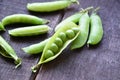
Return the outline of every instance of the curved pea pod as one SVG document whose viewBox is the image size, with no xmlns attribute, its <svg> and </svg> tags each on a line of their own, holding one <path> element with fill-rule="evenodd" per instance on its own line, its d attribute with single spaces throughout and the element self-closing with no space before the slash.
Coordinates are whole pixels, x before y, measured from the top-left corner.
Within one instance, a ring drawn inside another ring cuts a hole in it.
<svg viewBox="0 0 120 80">
<path fill-rule="evenodd" d="M 41 2 L 32 3 L 28 3 L 27 5 L 27 9 L 31 11 L 40 12 L 50 12 L 60 10 L 68 7 L 73 3 L 78 3 L 78 1 L 76 0 L 61 0 L 57 1 L 49 2 L 45 2 L 39 3 Z"/>
<path fill-rule="evenodd" d="M 32 15 L 22 14 L 14 14 L 12 15 L 6 16 L 6 17 L 2 19 L 2 23 L 4 26 L 9 24 L 18 23 L 24 23 L 36 25 L 49 23 L 48 22 L 48 20 L 37 17 Z"/>
<path fill-rule="evenodd" d="M 71 47 L 72 51 L 74 49 L 80 48 L 84 45 L 85 45 L 86 42 L 88 37 L 89 31 L 89 27 L 90 19 L 88 13 L 89 12 L 87 12 L 83 14 L 80 19 L 79 24 L 80 28 L 79 26 L 81 34 L 79 34 L 77 38 L 72 42 Z"/>
<path fill-rule="evenodd" d="M 16 65 L 15 69 L 16 68 L 21 65 L 21 59 L 19 58 L 18 57 L 15 52 L 13 48 L 0 36 L 0 54 L 4 56 L 5 57 L 14 59 Z"/>
<path fill-rule="evenodd" d="M 90 33 L 89 38 L 87 42 L 87 45 L 94 45 L 98 44 L 101 40 L 103 36 L 103 30 L 101 18 L 95 13 L 93 13 L 90 18 L 91 24 Z"/>
<path fill-rule="evenodd" d="M 39 26 L 35 26 L 23 27 L 10 30 L 7 32 L 12 36 L 17 36 L 15 37 L 24 36 L 32 36 L 46 33 L 49 31 L 50 27 L 46 25 L 37 25 Z"/>
<path fill-rule="evenodd" d="M 49 40 L 49 38 L 39 43 L 34 44 L 27 47 L 22 48 L 23 51 L 29 54 L 37 54 L 43 52 L 43 50 L 45 46 Z"/>
<path fill-rule="evenodd" d="M 0 21 L 0 31 L 3 31 L 1 30 L 5 31 L 5 29 L 2 23 Z"/>
<path fill-rule="evenodd" d="M 40 64 L 46 63 L 52 60 L 53 60 L 58 57 L 65 48 L 75 39 L 76 39 L 80 32 L 79 28 L 76 24 L 72 22 L 69 22 L 65 24 L 64 27 L 62 27 L 58 30 L 57 31 L 50 39 L 47 43 L 44 49 L 40 60 L 37 65 L 33 66 L 32 69 L 33 72 L 36 72 L 37 68 L 39 68 Z M 61 34 L 62 33 L 64 33 L 65 35 L 62 34 L 62 37 Z M 66 40 L 65 41 L 65 37 L 66 35 Z M 77 28 L 76 30 L 75 28 L 76 28 Z M 74 28 L 75 30 L 74 32 Z M 64 40 L 63 39 L 64 36 Z"/>
</svg>

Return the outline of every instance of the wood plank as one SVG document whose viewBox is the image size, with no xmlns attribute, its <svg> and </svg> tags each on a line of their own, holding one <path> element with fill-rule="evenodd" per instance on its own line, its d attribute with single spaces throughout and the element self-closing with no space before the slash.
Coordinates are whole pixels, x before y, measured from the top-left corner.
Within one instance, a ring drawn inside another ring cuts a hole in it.
<svg viewBox="0 0 120 80">
<path fill-rule="evenodd" d="M 81 5 L 84 9 L 85 8 L 92 5 L 93 6 L 99 6 L 102 8 L 99 10 L 99 14 L 101 17 L 103 22 L 104 32 L 104 36 L 102 41 L 99 45 L 92 47 L 88 48 L 85 46 L 82 48 L 77 50 L 71 51 L 68 48 L 64 50 L 60 56 L 54 60 L 46 64 L 42 65 L 36 78 L 36 80 L 120 80 L 120 49 L 119 51 L 120 45 L 120 14 L 119 16 L 120 10 L 120 0 L 80 0 Z M 80 7 L 73 6 L 66 10 L 64 19 L 65 18 L 70 15 L 76 12 L 77 11 L 79 11 Z"/>
<path fill-rule="evenodd" d="M 46 18 L 44 19 L 49 19 L 51 21 L 48 25 L 52 28 L 49 32 L 48 34 L 41 35 L 33 37 L 27 37 L 17 38 L 11 37 L 9 36 L 7 31 L 5 32 L 0 32 L 0 36 L 1 34 L 10 45 L 11 43 L 11 45 L 15 50 L 20 58 L 22 58 L 23 64 L 22 62 L 22 66 L 17 69 L 14 69 L 15 66 L 12 60 L 4 58 L 4 57 L 0 55 L 0 80 L 29 80 L 29 79 L 34 77 L 36 75 L 32 75 L 31 77 L 31 72 L 32 74 L 30 67 L 31 69 L 31 65 L 32 66 L 38 62 L 39 58 L 40 55 L 35 55 L 33 56 L 25 54 L 21 49 L 21 48 L 32 44 L 37 43 L 45 39 L 53 34 L 53 29 L 55 26 L 59 21 L 60 18 L 61 20 L 61 11 L 59 11 L 52 13 L 36 13 L 27 11 L 26 6 L 27 3 L 30 2 L 41 1 L 45 1 L 43 0 L 9 0 L 11 1 L 5 0 L 1 0 L 0 3 L 0 20 L 6 16 L 9 15 L 19 13 L 23 13 L 28 14 L 35 15 L 39 17 Z M 12 29 L 17 27 L 26 26 L 28 25 L 24 25 L 18 24 L 16 25 L 12 25 L 6 26 L 6 28 L 7 30 Z"/>
</svg>

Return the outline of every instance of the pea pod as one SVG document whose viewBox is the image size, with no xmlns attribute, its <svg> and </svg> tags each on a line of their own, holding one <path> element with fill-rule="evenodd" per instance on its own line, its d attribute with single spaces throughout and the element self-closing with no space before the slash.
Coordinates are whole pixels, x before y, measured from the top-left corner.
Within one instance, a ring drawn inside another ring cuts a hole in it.
<svg viewBox="0 0 120 80">
<path fill-rule="evenodd" d="M 79 34 L 79 36 L 72 42 L 71 47 L 72 50 L 75 49 L 82 47 L 86 42 L 88 37 L 89 29 L 89 25 L 90 19 L 88 13 L 89 12 L 87 12 L 83 14 L 80 19 L 79 24 L 80 28 L 79 26 L 81 34 Z"/>
<path fill-rule="evenodd" d="M 50 39 L 47 43 L 44 49 L 40 60 L 37 65 L 33 66 L 32 69 L 33 72 L 36 72 L 37 68 L 41 65 L 40 64 L 46 63 L 52 60 L 53 60 L 60 55 L 60 54 L 75 38 L 76 40 L 76 38 L 79 34 L 79 28 L 76 24 L 72 22 L 69 22 L 65 24 L 64 27 L 62 27 L 58 30 L 57 31 Z M 64 33 L 66 35 L 61 36 L 60 32 L 61 33 Z M 64 37 L 66 36 L 66 40 L 64 42 L 63 37 Z M 54 49 L 53 47 L 54 45 Z"/>
<path fill-rule="evenodd" d="M 37 54 L 43 52 L 43 50 L 45 46 L 49 40 L 49 38 L 39 43 L 31 45 L 27 47 L 22 48 L 23 51 L 29 54 Z"/>
<path fill-rule="evenodd" d="M 16 68 L 21 65 L 21 59 L 19 58 L 18 57 L 15 52 L 13 48 L 0 36 L 0 54 L 4 56 L 4 57 L 11 58 L 15 60 Z"/>
<path fill-rule="evenodd" d="M 43 34 L 49 31 L 50 27 L 46 25 L 39 25 L 37 26 L 32 26 L 19 28 L 13 29 L 8 31 L 8 33 L 12 36 L 31 36 L 36 35 Z"/>
<path fill-rule="evenodd" d="M 9 24 L 18 23 L 24 23 L 31 24 L 35 25 L 44 24 L 48 22 L 48 20 L 40 18 L 35 16 L 24 14 L 14 14 L 12 15 L 6 16 L 6 17 L 2 19 L 2 23 L 4 26 Z"/>
<path fill-rule="evenodd" d="M 3 30 L 5 30 L 3 25 L 0 21 L 0 31 Z"/>
<path fill-rule="evenodd" d="M 78 3 L 78 1 L 76 0 L 60 0 L 60 1 L 46 2 L 41 2 L 43 3 L 38 2 L 34 3 L 28 3 L 27 5 L 27 9 L 31 11 L 40 12 L 50 12 L 60 10 L 68 7 L 73 3 Z"/>
<path fill-rule="evenodd" d="M 101 40 L 103 36 L 103 30 L 101 18 L 98 16 L 96 12 L 93 12 L 90 18 L 91 24 L 90 33 L 89 38 L 87 42 L 87 45 L 94 45 L 98 44 Z"/>
</svg>

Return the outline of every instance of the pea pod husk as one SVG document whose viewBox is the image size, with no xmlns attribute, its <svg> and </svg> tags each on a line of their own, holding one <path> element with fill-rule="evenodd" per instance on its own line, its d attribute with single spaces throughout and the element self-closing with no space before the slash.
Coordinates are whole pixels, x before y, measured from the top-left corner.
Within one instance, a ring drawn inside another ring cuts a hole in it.
<svg viewBox="0 0 120 80">
<path fill-rule="evenodd" d="M 21 59 L 19 58 L 18 57 L 15 52 L 13 48 L 1 37 L 3 36 L 0 36 L 0 54 L 7 58 L 11 58 L 15 60 L 14 61 L 16 65 L 16 67 L 14 68 L 16 68 L 21 65 Z"/>
<path fill-rule="evenodd" d="M 45 46 L 49 40 L 49 38 L 39 43 L 34 44 L 27 47 L 22 48 L 22 50 L 28 54 L 37 54 L 43 52 L 43 50 Z"/>
<path fill-rule="evenodd" d="M 40 12 L 50 12 L 60 10 L 66 8 L 72 4 L 73 3 L 80 3 L 76 0 L 61 0 L 57 1 L 47 2 L 43 2 L 39 3 L 41 2 L 32 3 L 28 3 L 27 5 L 27 9 L 31 11 Z"/>
<path fill-rule="evenodd" d="M 34 26 L 24 27 L 13 29 L 8 31 L 8 33 L 12 36 L 20 37 L 21 36 L 31 36 L 43 34 L 48 32 L 50 28 L 49 26 L 45 25 L 37 25 L 39 26 Z"/>
<path fill-rule="evenodd" d="M 88 38 L 89 30 L 90 17 L 89 16 L 87 11 L 86 13 L 84 13 L 81 17 L 79 21 L 79 26 L 81 34 L 79 34 L 77 38 L 72 42 L 71 47 L 72 51 L 74 49 L 80 48 L 85 45 L 86 42 Z"/>
<path fill-rule="evenodd" d="M 99 43 L 102 39 L 103 35 L 103 30 L 101 18 L 99 17 L 100 16 L 95 13 L 93 13 L 90 18 L 91 25 L 90 29 L 90 33 L 89 38 L 87 42 L 88 47 L 90 45 L 95 45 Z"/>
<path fill-rule="evenodd" d="M 79 29 L 77 25 L 76 24 L 72 22 L 68 22 L 68 23 L 63 26 L 65 27 L 61 27 L 50 39 L 46 45 L 44 49 L 40 60 L 37 65 L 33 66 L 32 69 L 33 72 L 36 72 L 37 68 L 39 68 L 40 65 L 44 63 L 46 63 L 52 60 L 53 60 L 60 55 L 63 50 L 74 40 L 76 39 L 80 32 L 80 31 L 77 32 L 75 36 L 76 37 L 74 37 L 71 39 L 69 39 L 65 42 L 64 43 L 62 47 L 61 49 L 60 47 L 60 51 L 59 49 L 58 54 L 57 52 L 54 56 L 50 57 L 47 59 L 44 58 L 45 56 L 46 51 L 48 50 L 52 43 L 54 43 L 54 41 L 58 36 L 60 32 L 64 32 L 75 27 L 76 29 L 77 27 L 79 31 Z"/>
</svg>

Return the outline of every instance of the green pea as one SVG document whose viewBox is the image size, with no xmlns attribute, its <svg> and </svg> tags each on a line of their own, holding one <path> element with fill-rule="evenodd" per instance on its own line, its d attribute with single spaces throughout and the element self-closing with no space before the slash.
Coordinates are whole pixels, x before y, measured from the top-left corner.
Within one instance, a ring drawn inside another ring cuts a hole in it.
<svg viewBox="0 0 120 80">
<path fill-rule="evenodd" d="M 29 54 L 37 54 L 43 52 L 43 50 L 45 46 L 49 40 L 50 38 L 47 39 L 39 43 L 34 44 L 27 47 L 22 48 L 23 51 Z"/>
<path fill-rule="evenodd" d="M 13 48 L 1 37 L 3 36 L 0 36 L 0 54 L 4 56 L 5 57 L 14 59 L 16 65 L 15 69 L 16 68 L 21 65 L 21 59 L 19 58 L 18 57 L 15 52 Z"/>
<path fill-rule="evenodd" d="M 44 49 L 41 57 L 40 60 L 37 65 L 33 66 L 32 69 L 33 72 L 36 72 L 37 69 L 41 64 L 46 63 L 53 60 L 58 57 L 61 53 L 72 41 L 76 39 L 79 34 L 79 32 L 74 35 L 76 36 L 72 37 L 74 38 L 68 39 L 63 43 L 62 39 L 59 37 L 61 32 L 65 32 L 64 33 L 69 30 L 73 30 L 71 29 L 74 28 L 74 27 L 79 29 L 79 28 L 76 24 L 72 22 L 69 22 L 65 24 L 64 27 L 62 27 L 58 30 L 56 32 L 50 39 L 45 46 L 45 48 Z M 53 52 L 53 49 L 52 51 L 53 47 L 52 45 L 55 43 L 58 47 L 58 49 L 57 53 L 54 53 L 54 55 L 49 55 L 51 56 L 47 55 L 50 56 L 46 58 L 46 52 L 47 54 L 50 53 L 52 54 Z M 48 50 L 51 50 L 52 52 L 48 52 Z"/>
<path fill-rule="evenodd" d="M 56 38 L 55 41 L 56 45 L 60 47 L 62 47 L 63 43 L 63 42 L 60 38 Z"/>
<path fill-rule="evenodd" d="M 79 25 L 80 33 L 78 37 L 73 41 L 71 45 L 71 49 L 75 49 L 80 48 L 85 45 L 86 42 L 88 37 L 89 31 L 89 27 L 90 19 L 87 11 L 86 13 L 84 13 L 81 17 L 79 21 Z"/>
<path fill-rule="evenodd" d="M 33 3 L 28 3 L 27 5 L 27 9 L 31 11 L 40 12 L 50 12 L 60 10 L 66 8 L 72 4 L 73 3 L 78 3 L 78 1 L 76 0 L 62 0 L 60 1 L 46 2 L 39 3 L 41 2 Z"/>
<path fill-rule="evenodd" d="M 88 45 L 94 45 L 98 44 L 101 40 L 103 36 L 103 30 L 101 18 L 95 13 L 93 13 L 90 18 L 91 22 L 91 25 L 89 38 L 87 42 Z"/>
<path fill-rule="evenodd" d="M 3 25 L 0 21 L 0 31 L 3 30 L 4 31 L 5 30 Z"/>
<path fill-rule="evenodd" d="M 46 25 L 39 25 L 37 26 L 32 26 L 19 28 L 13 29 L 8 31 L 8 33 L 12 36 L 17 36 L 15 37 L 22 36 L 32 36 L 46 33 L 49 31 L 50 27 Z"/>
<path fill-rule="evenodd" d="M 65 33 L 64 32 L 60 32 L 59 35 L 59 36 L 62 40 L 64 43 L 67 39 L 67 37 Z"/>
<path fill-rule="evenodd" d="M 67 29 L 66 34 L 69 39 L 72 39 L 75 35 L 74 31 L 72 30 L 68 30 Z"/>
<path fill-rule="evenodd" d="M 6 17 L 2 19 L 2 23 L 4 26 L 9 24 L 18 23 L 24 23 L 36 25 L 48 23 L 48 20 L 40 18 L 35 16 L 24 14 L 14 14 L 12 15 L 6 16 Z"/>
<path fill-rule="evenodd" d="M 51 50 L 49 50 L 44 54 L 45 58 L 46 59 L 47 59 L 55 55 L 54 54 Z"/>
<path fill-rule="evenodd" d="M 75 34 L 79 32 L 81 30 L 77 28 L 72 28 L 72 30 L 73 30 Z"/>
<path fill-rule="evenodd" d="M 57 53 L 59 48 L 58 47 L 55 43 L 52 43 L 51 48 L 50 46 L 50 50 L 51 50 L 55 53 Z"/>
</svg>

